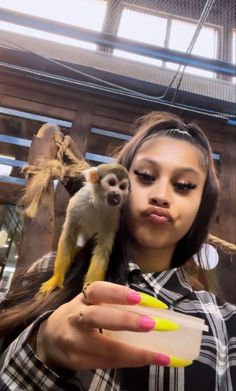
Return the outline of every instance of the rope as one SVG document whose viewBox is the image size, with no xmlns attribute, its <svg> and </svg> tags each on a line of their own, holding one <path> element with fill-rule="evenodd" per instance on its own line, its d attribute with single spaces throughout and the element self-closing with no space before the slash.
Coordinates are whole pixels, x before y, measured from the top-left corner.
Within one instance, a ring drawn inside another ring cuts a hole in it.
<svg viewBox="0 0 236 391">
<path fill-rule="evenodd" d="M 26 215 L 32 218 L 36 216 L 44 194 L 48 191 L 48 187 L 51 180 L 59 179 L 64 184 L 67 182 L 68 178 L 75 177 L 81 177 L 82 171 L 90 167 L 86 160 L 82 156 L 78 158 L 73 151 L 73 143 L 71 137 L 56 132 L 54 135 L 54 141 L 57 147 L 57 154 L 55 159 L 45 160 L 39 166 L 32 165 L 24 166 L 21 171 L 27 177 L 31 177 L 27 184 L 24 193 L 19 201 L 19 205 L 24 205 Z"/>
<path fill-rule="evenodd" d="M 70 161 L 71 161 L 74 163 L 81 163 L 81 159 L 77 158 L 75 154 L 72 152 L 71 147 L 72 140 L 70 136 L 63 136 L 65 135 L 59 133 L 55 133 L 54 136 L 54 140 L 57 147 L 57 159 L 62 162 L 65 155 Z M 88 167 L 90 166 L 87 163 Z"/>
<path fill-rule="evenodd" d="M 234 253 L 236 253 L 236 245 L 232 243 L 231 243 L 219 238 L 218 237 L 211 234 L 209 234 L 208 237 L 208 243 L 214 245 L 212 246 L 218 247 L 224 250 L 225 252 L 233 254 Z"/>
</svg>

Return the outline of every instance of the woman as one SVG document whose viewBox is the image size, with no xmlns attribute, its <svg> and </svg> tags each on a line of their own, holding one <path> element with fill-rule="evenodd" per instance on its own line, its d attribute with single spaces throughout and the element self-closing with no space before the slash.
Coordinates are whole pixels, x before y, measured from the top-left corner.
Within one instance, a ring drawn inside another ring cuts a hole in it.
<svg viewBox="0 0 236 391">
<path fill-rule="evenodd" d="M 213 164 L 211 148 L 203 132 L 194 124 L 185 125 L 176 115 L 154 112 L 142 118 L 138 125 L 136 134 L 123 148 L 117 160 L 129 170 L 131 185 L 131 193 L 123 214 L 121 225 L 112 254 L 106 282 L 96 282 L 87 287 L 85 293 L 80 293 L 85 266 L 78 271 L 79 262 L 74 263 L 76 268 L 69 273 L 63 290 L 54 292 L 42 303 L 36 304 L 32 299 L 42 281 L 47 279 L 50 271 L 39 273 L 40 266 L 36 267 L 37 281 L 33 284 L 25 278 L 26 302 L 22 295 L 22 290 L 13 292 L 2 306 L 1 330 L 6 337 L 2 368 L 2 390 L 120 390 L 124 391 L 167 390 L 188 391 L 201 390 L 233 390 L 236 385 L 235 371 L 236 327 L 236 311 L 234 306 L 221 302 L 212 294 L 205 292 L 194 292 L 185 279 L 181 266 L 194 254 L 198 252 L 207 235 L 217 202 L 218 184 Z M 177 311 L 203 318 L 209 327 L 209 333 L 203 334 L 200 357 L 192 363 L 164 355 L 160 352 L 150 352 L 108 340 L 98 329 L 127 330 L 145 332 L 159 328 L 158 320 L 116 309 L 105 308 L 99 303 L 137 304 L 143 299 L 141 292 L 149 293 Z M 11 332 L 16 338 L 10 346 L 6 347 L 11 339 Z M 51 257 L 45 257 L 44 263 L 49 261 Z M 85 251 L 84 258 L 89 258 Z"/>
</svg>

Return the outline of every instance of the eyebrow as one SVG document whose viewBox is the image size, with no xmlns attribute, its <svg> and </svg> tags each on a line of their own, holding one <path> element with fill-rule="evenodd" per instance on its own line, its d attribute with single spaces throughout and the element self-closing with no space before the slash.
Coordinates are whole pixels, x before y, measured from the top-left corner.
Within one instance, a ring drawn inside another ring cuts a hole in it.
<svg viewBox="0 0 236 391">
<path fill-rule="evenodd" d="M 189 173 L 191 173 L 197 176 L 199 176 L 199 172 L 193 168 L 191 167 L 178 167 L 174 170 L 176 174 Z M 161 166 L 157 161 L 147 157 L 143 157 L 145 158 L 141 158 L 138 162 L 137 160 L 136 164 L 141 163 L 148 163 L 156 167 L 161 167 Z"/>
</svg>

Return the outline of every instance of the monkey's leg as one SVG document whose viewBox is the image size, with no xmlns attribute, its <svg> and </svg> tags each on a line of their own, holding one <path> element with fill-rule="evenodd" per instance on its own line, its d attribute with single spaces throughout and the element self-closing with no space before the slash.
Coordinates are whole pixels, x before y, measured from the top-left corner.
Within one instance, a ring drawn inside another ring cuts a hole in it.
<svg viewBox="0 0 236 391">
<path fill-rule="evenodd" d="M 113 246 L 114 236 L 115 235 L 113 235 L 106 239 L 107 240 L 102 239 L 98 240 L 97 244 L 94 249 L 89 268 L 87 273 L 85 277 L 84 283 L 90 283 L 96 281 L 103 280 L 105 279 L 105 275 L 108 268 L 109 258 Z"/>
<path fill-rule="evenodd" d="M 76 251 L 76 245 L 75 238 L 70 235 L 66 237 L 63 232 L 59 240 L 58 248 L 54 266 L 54 271 L 53 275 L 49 280 L 42 284 L 40 291 L 42 293 L 52 292 L 51 291 L 58 287 L 62 289 L 66 273 L 69 271 L 69 270 L 73 261 Z"/>
</svg>

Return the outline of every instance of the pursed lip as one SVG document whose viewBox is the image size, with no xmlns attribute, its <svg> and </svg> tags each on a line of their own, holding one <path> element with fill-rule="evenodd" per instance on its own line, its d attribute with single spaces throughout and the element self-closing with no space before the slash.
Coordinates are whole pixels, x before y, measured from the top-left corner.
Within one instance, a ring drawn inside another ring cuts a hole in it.
<svg viewBox="0 0 236 391">
<path fill-rule="evenodd" d="M 165 218 L 167 223 L 169 223 L 173 222 L 173 218 L 169 212 L 163 208 L 159 207 L 150 207 L 145 210 L 144 211 L 142 214 L 143 215 L 146 217 L 150 217 L 154 215 L 154 216 L 161 217 Z"/>
</svg>

